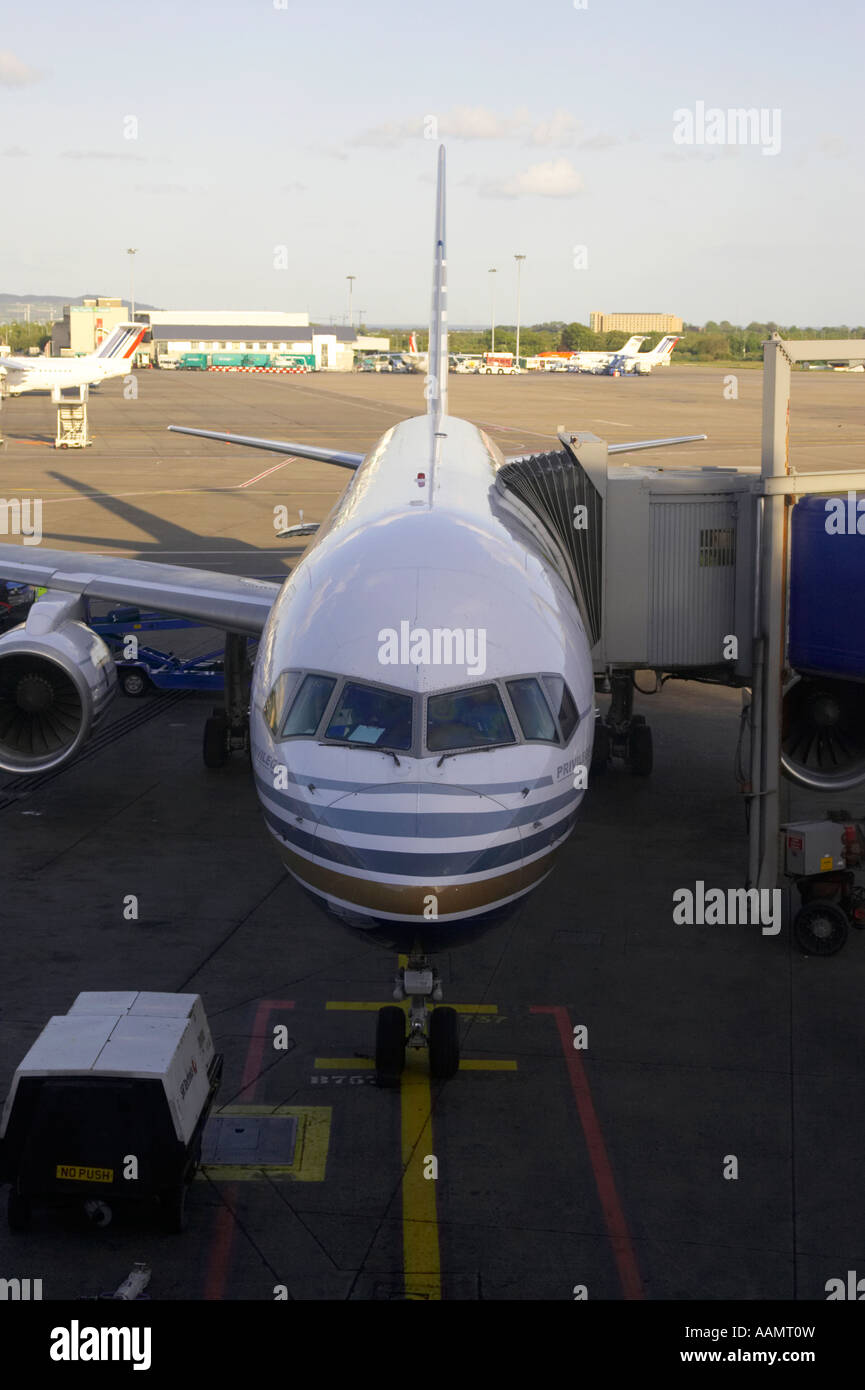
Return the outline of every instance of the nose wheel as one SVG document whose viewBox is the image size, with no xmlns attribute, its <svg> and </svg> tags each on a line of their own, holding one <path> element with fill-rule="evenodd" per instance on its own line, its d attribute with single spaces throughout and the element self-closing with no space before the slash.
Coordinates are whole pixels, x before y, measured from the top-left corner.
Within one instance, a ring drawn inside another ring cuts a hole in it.
<svg viewBox="0 0 865 1390">
<path fill-rule="evenodd" d="M 398 1086 L 404 1066 L 407 1049 L 429 1048 L 430 1076 L 436 1080 L 445 1080 L 455 1075 L 459 1067 L 459 1036 L 457 1011 L 451 1007 L 441 1005 L 442 991 L 439 973 L 424 955 L 414 953 L 405 967 L 400 967 L 395 980 L 394 999 L 409 1000 L 408 1018 L 403 1008 L 392 1005 L 380 1009 L 377 1018 L 375 1064 L 377 1085 L 388 1088 Z"/>
</svg>

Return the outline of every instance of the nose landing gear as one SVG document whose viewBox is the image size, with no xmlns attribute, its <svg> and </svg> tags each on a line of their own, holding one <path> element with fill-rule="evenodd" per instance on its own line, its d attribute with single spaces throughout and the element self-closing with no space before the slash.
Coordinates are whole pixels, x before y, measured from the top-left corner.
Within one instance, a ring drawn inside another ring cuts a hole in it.
<svg viewBox="0 0 865 1390">
<path fill-rule="evenodd" d="M 393 1087 L 399 1084 L 407 1049 L 429 1048 L 430 1075 L 437 1080 L 447 1080 L 457 1072 L 459 1065 L 459 1045 L 458 1014 L 454 1008 L 441 1005 L 442 991 L 440 976 L 427 957 L 420 953 L 412 953 L 405 967 L 400 967 L 395 980 L 394 998 L 400 1000 L 409 999 L 408 1030 L 406 1034 L 406 1014 L 403 1008 L 393 1005 L 380 1009 L 377 1021 L 375 1063 L 377 1084 L 383 1087 Z"/>
</svg>

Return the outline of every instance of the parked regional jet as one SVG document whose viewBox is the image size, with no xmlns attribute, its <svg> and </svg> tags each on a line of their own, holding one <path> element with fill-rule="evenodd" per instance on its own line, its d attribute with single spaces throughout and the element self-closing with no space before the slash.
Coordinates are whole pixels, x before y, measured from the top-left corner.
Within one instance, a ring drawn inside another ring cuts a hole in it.
<svg viewBox="0 0 865 1390">
<path fill-rule="evenodd" d="M 632 336 L 619 350 L 582 350 L 571 355 L 568 361 L 568 369 L 583 372 L 599 373 L 605 370 L 615 356 L 630 359 L 637 355 L 639 347 L 645 340 L 645 336 Z"/>
<path fill-rule="evenodd" d="M 82 621 L 84 597 L 141 605 L 191 617 L 226 629 L 226 714 L 207 721 L 204 761 L 218 766 L 232 748 L 248 748 L 264 820 L 286 867 L 299 883 L 351 925 L 409 928 L 415 948 L 399 977 L 396 998 L 411 997 L 408 1041 L 404 1011 L 393 1005 L 379 1014 L 375 1061 L 381 1084 L 396 1083 L 407 1047 L 429 1046 L 432 1075 L 450 1077 L 458 1067 L 457 1014 L 431 1005 L 441 999 L 441 982 L 424 951 L 432 944 L 528 893 L 551 873 L 555 853 L 569 835 L 585 791 L 595 732 L 594 682 L 587 623 L 563 561 L 563 542 L 496 485 L 500 470 L 527 462 L 506 460 L 484 430 L 448 414 L 444 151 L 439 151 L 427 414 L 395 424 L 366 454 L 190 428 L 169 427 L 183 433 L 331 463 L 352 472 L 350 483 L 311 547 L 283 585 L 170 565 L 13 545 L 0 550 L 2 577 L 48 588 L 23 625 L 0 638 L 0 767 L 23 774 L 54 768 L 78 751 L 116 687 L 109 649 Z M 245 633 L 261 636 L 250 689 L 244 690 Z M 612 446 L 618 452 L 680 442 L 670 438 Z"/>
<path fill-rule="evenodd" d="M 637 353 L 629 357 L 623 353 L 615 355 L 604 370 L 605 374 L 626 373 L 649 374 L 656 367 L 670 365 L 673 350 L 679 339 L 677 335 L 666 335 L 652 350 Z"/>
<path fill-rule="evenodd" d="M 130 368 L 132 355 L 147 331 L 147 326 L 135 323 L 124 323 L 116 326 L 93 354 L 79 357 L 59 358 L 20 356 L 0 357 L 0 372 L 5 373 L 5 390 L 8 395 L 19 395 L 25 392 L 63 387 L 97 384 L 104 380 L 126 374 Z"/>
</svg>

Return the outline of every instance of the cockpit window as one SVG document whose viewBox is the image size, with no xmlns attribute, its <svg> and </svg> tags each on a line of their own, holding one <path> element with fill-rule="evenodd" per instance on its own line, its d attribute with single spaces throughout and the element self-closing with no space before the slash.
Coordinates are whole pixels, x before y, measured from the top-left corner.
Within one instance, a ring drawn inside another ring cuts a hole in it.
<svg viewBox="0 0 865 1390">
<path fill-rule="evenodd" d="M 568 743 L 578 723 L 579 716 L 570 691 L 561 676 L 549 675 L 544 677 L 546 687 L 557 715 L 564 743 Z"/>
<path fill-rule="evenodd" d="M 430 751 L 448 751 L 462 748 L 491 746 L 516 741 L 499 691 L 494 683 L 461 691 L 451 691 L 430 697 L 427 706 L 427 746 Z"/>
<path fill-rule="evenodd" d="M 263 712 L 265 720 L 274 736 L 276 736 L 288 705 L 290 699 L 300 680 L 300 672 L 283 672 L 276 680 L 264 704 Z"/>
<path fill-rule="evenodd" d="M 412 744 L 412 696 L 346 681 L 324 736 L 328 739 L 398 750 L 409 750 Z"/>
<path fill-rule="evenodd" d="M 319 675 L 306 675 L 286 719 L 282 731 L 282 738 L 303 736 L 310 737 L 314 736 L 336 683 L 335 678 Z"/>
<path fill-rule="evenodd" d="M 507 681 L 507 686 L 523 735 L 527 740 L 559 743 L 556 725 L 537 679 L 532 677 Z"/>
</svg>

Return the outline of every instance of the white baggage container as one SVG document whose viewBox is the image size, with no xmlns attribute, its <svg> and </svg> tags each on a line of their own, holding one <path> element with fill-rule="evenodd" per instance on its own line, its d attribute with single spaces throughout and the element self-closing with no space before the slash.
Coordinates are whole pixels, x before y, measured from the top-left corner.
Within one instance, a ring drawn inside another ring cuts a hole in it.
<svg viewBox="0 0 865 1390">
<path fill-rule="evenodd" d="M 216 1054 L 201 998 L 197 995 L 130 991 L 80 993 L 66 1015 L 51 1018 L 16 1070 L 0 1121 L 0 1170 L 10 1184 L 9 1225 L 16 1230 L 28 1225 L 31 1200 L 70 1197 L 102 1201 L 159 1195 L 171 1229 L 182 1229 L 185 1191 L 199 1161 L 202 1131 L 221 1077 L 222 1058 Z"/>
</svg>

